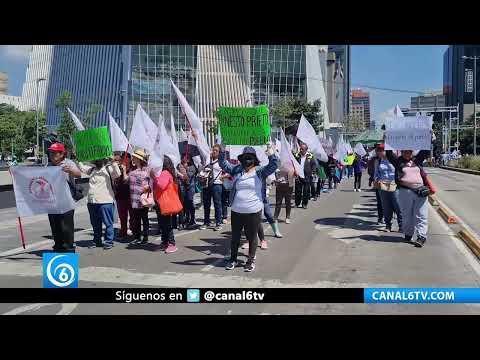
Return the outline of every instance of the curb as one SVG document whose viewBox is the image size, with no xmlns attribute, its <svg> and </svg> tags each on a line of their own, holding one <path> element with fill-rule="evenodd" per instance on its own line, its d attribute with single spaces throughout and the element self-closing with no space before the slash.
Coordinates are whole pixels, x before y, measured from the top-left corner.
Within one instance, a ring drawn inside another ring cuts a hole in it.
<svg viewBox="0 0 480 360">
<path fill-rule="evenodd" d="M 478 258 L 480 259 L 480 240 L 476 239 L 478 238 L 468 230 L 466 228 L 462 228 L 462 230 L 456 235 L 463 240 L 463 241 Z"/>
<path fill-rule="evenodd" d="M 449 170 L 458 172 L 471 174 L 476 175 L 480 175 L 480 171 L 472 170 L 468 169 L 464 169 L 452 167 L 445 166 L 441 166 L 438 168 Z"/>
<path fill-rule="evenodd" d="M 444 207 L 441 205 L 439 205 L 437 211 L 444 220 L 449 224 L 457 224 L 458 222 L 457 218 L 448 210 Z"/>
</svg>

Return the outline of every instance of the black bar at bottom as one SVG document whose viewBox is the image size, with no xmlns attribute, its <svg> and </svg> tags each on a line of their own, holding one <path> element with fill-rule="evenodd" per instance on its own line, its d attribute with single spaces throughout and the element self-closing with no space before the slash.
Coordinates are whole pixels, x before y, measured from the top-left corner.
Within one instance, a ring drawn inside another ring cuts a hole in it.
<svg viewBox="0 0 480 360">
<path fill-rule="evenodd" d="M 363 288 L 207 288 L 199 289 L 199 298 L 188 299 L 187 289 L 183 288 L 67 288 L 63 289 L 31 288 L 0 288 L 0 303 L 185 303 L 198 302 L 193 300 L 197 300 L 201 303 L 364 303 Z"/>
</svg>

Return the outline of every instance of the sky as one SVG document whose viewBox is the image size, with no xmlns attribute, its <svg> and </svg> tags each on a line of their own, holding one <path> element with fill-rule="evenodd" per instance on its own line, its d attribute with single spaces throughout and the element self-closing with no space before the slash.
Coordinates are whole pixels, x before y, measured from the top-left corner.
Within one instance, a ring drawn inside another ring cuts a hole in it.
<svg viewBox="0 0 480 360">
<path fill-rule="evenodd" d="M 443 54 L 449 45 L 414 45 L 406 46 L 394 45 L 390 46 L 371 45 L 367 46 L 351 46 L 351 87 L 364 89 L 370 93 L 371 113 L 371 121 L 382 113 L 398 104 L 401 107 L 410 107 L 410 98 L 417 94 L 368 89 L 359 85 L 394 89 L 407 90 L 423 92 L 429 90 L 443 90 Z"/>
<path fill-rule="evenodd" d="M 370 96 L 372 120 L 397 104 L 401 107 L 410 105 L 410 97 L 416 94 L 368 89 L 361 85 L 414 91 L 441 90 L 443 86 L 443 54 L 448 45 L 417 45 L 407 46 L 393 45 L 389 46 L 379 45 L 366 46 L 362 45 L 351 46 L 351 88 L 362 88 L 370 92 Z M 28 59 L 29 45 L 0 45 L 0 71 L 9 73 L 9 94 L 17 96 L 21 95 Z"/>
</svg>

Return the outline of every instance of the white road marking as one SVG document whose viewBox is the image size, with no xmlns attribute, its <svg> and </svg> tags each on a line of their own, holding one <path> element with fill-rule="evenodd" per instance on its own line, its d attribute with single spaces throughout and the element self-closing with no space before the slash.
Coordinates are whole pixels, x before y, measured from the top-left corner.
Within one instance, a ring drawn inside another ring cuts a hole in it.
<svg viewBox="0 0 480 360">
<path fill-rule="evenodd" d="M 212 288 L 245 288 L 282 287 L 305 288 L 327 288 L 331 287 L 335 288 L 364 287 L 399 287 L 399 284 L 383 284 L 357 283 L 326 281 L 286 283 L 278 279 L 263 279 L 236 275 L 234 274 L 244 273 L 234 270 L 223 275 L 204 273 L 189 273 L 167 272 L 158 274 L 134 272 L 123 269 L 111 267 L 93 267 L 80 268 L 80 282 L 107 283 L 111 284 L 162 287 L 178 287 L 193 288 L 197 287 Z M 9 260 L 0 263 L 0 275 L 5 276 L 36 277 L 42 277 L 42 266 L 32 263 L 17 262 Z"/>
<path fill-rule="evenodd" d="M 62 307 L 61 310 L 55 315 L 68 315 L 74 311 L 77 308 L 78 304 L 79 303 L 62 303 Z"/>
<path fill-rule="evenodd" d="M 4 315 L 16 315 L 27 312 L 34 311 L 46 306 L 53 305 L 53 303 L 37 303 L 35 304 L 31 304 L 18 307 L 8 312 L 3 314 Z"/>
</svg>

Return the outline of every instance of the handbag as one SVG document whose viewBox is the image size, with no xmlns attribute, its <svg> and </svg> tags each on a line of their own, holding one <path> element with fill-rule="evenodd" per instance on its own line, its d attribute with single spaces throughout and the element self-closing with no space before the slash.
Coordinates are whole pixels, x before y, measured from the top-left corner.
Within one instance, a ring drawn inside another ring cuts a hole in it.
<svg viewBox="0 0 480 360">
<path fill-rule="evenodd" d="M 413 190 L 419 197 L 426 197 L 430 195 L 430 190 L 428 186 L 422 186 L 422 187 Z"/>
<path fill-rule="evenodd" d="M 165 216 L 174 215 L 180 213 L 183 209 L 179 196 L 178 190 L 178 186 L 173 182 L 171 182 L 164 191 L 163 191 L 157 196 L 157 200 L 159 204 L 161 214 Z"/>
<path fill-rule="evenodd" d="M 428 187 L 430 193 L 429 194 L 429 195 L 433 195 L 435 194 L 437 190 L 436 188 L 430 180 L 426 173 L 425 173 L 422 168 L 421 173 L 421 175 L 423 180 L 424 186 Z"/>
<path fill-rule="evenodd" d="M 379 187 L 380 190 L 388 192 L 392 192 L 396 191 L 397 187 L 397 185 L 395 181 L 378 181 Z"/>
<path fill-rule="evenodd" d="M 143 207 L 149 208 L 150 209 L 151 207 L 152 209 L 155 204 L 154 198 L 151 191 L 145 193 L 143 193 L 140 198 L 141 203 Z"/>
</svg>

